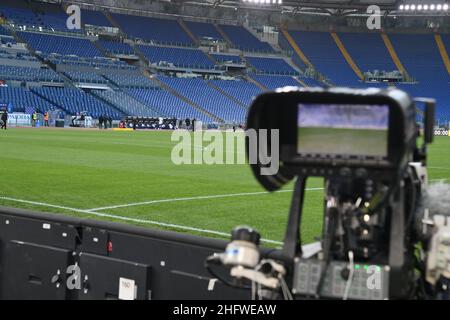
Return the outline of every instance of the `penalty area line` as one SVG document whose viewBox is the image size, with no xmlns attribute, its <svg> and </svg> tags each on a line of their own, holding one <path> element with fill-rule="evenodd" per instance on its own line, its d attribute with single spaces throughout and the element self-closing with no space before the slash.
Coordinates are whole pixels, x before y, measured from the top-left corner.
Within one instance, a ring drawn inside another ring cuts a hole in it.
<svg viewBox="0 0 450 320">
<path fill-rule="evenodd" d="M 185 201 L 189 201 L 213 199 L 244 196 L 260 195 L 269 194 L 269 192 L 265 191 L 259 192 L 253 192 L 241 193 L 227 194 L 213 195 L 201 196 L 187 197 L 166 199 L 152 200 L 148 201 L 131 203 L 118 205 L 108 206 L 96 208 L 88 209 L 86 210 L 90 211 L 94 211 L 92 212 L 114 209 L 131 207 L 136 206 L 148 205 L 152 204 L 172 202 Z M 307 191 L 314 191 L 323 190 L 322 186 L 317 188 L 310 188 L 304 189 Z M 277 193 L 291 192 L 294 190 L 282 190 L 274 192 Z"/>
<path fill-rule="evenodd" d="M 176 224 L 162 222 L 144 219 L 133 218 L 116 215 L 112 214 L 95 212 L 90 210 L 81 209 L 64 206 L 50 204 L 48 203 L 32 201 L 21 199 L 14 198 L 10 197 L 0 196 L 0 200 L 2 200 L 33 205 L 70 211 L 82 214 L 91 215 L 99 217 L 103 217 L 138 223 L 147 224 L 163 227 L 173 228 L 186 231 L 191 231 L 200 233 L 213 235 L 225 237 L 229 237 L 231 235 L 228 233 L 218 231 L 199 228 Z M 261 239 L 261 241 L 272 244 L 280 245 L 283 243 L 281 242 L 268 239 Z"/>
</svg>

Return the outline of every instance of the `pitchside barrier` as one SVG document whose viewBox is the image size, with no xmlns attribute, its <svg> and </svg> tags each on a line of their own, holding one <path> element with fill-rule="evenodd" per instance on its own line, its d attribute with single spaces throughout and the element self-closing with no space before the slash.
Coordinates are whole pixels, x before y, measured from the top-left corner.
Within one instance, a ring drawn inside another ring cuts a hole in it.
<svg viewBox="0 0 450 320">
<path fill-rule="evenodd" d="M 215 252 L 223 252 L 227 241 L 165 231 L 161 231 L 121 224 L 61 216 L 0 207 L 0 299 L 67 299 L 71 300 L 94 299 L 251 299 L 250 292 L 231 288 L 212 278 L 204 268 L 205 258 Z M 263 251 L 273 257 L 277 255 L 277 250 Z"/>
</svg>

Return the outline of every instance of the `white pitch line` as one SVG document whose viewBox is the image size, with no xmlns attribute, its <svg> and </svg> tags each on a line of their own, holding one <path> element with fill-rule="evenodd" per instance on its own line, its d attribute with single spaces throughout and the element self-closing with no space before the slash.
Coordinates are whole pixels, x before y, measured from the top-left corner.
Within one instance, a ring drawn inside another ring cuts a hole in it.
<svg viewBox="0 0 450 320">
<path fill-rule="evenodd" d="M 126 221 L 140 223 L 145 224 L 149 224 L 164 227 L 175 228 L 181 230 L 198 232 L 199 233 L 229 237 L 230 234 L 218 231 L 186 226 L 182 225 L 166 223 L 150 220 L 133 218 L 110 214 L 104 213 L 95 212 L 88 210 L 80 209 L 40 202 L 31 201 L 27 200 L 8 197 L 0 196 L 0 200 L 4 200 L 13 202 L 24 203 L 33 205 L 46 207 L 60 209 L 94 216 L 111 218 Z M 264 242 L 279 245 L 283 244 L 281 242 L 268 239 L 260 239 Z"/>
<path fill-rule="evenodd" d="M 183 201 L 188 201 L 210 199 L 223 198 L 243 196 L 259 195 L 266 194 L 270 193 L 263 191 L 261 192 L 249 192 L 245 193 L 225 194 L 217 195 L 199 196 L 191 197 L 175 198 L 167 199 L 153 200 L 141 202 L 130 203 L 126 204 L 102 207 L 97 208 L 87 209 L 89 211 L 93 211 L 93 212 L 106 210 L 113 209 L 123 208 L 137 206 L 154 204 L 161 203 Z M 307 188 L 306 191 L 314 191 L 323 190 L 323 188 Z M 294 190 L 281 190 L 276 193 L 288 192 L 292 192 Z"/>
</svg>

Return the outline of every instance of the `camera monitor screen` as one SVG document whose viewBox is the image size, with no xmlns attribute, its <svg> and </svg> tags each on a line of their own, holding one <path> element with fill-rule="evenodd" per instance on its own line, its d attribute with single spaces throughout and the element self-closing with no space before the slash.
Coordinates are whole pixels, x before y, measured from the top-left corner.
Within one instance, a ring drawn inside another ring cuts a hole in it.
<svg viewBox="0 0 450 320">
<path fill-rule="evenodd" d="M 322 155 L 361 156 L 381 158 L 387 157 L 388 147 L 389 106 L 385 105 L 362 105 L 340 104 L 298 104 L 298 128 L 297 151 L 299 155 Z"/>
</svg>

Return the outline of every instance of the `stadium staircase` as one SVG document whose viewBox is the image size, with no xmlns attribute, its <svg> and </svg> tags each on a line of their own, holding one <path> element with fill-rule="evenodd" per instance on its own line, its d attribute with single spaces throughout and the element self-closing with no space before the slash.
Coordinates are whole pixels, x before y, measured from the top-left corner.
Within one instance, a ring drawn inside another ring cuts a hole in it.
<svg viewBox="0 0 450 320">
<path fill-rule="evenodd" d="M 192 40 L 197 46 L 199 45 L 199 41 L 195 36 L 184 22 L 182 19 L 179 19 L 177 20 L 179 24 L 184 31 Z"/>
<path fill-rule="evenodd" d="M 231 100 L 238 105 L 243 107 L 243 108 L 247 109 L 247 106 L 233 96 L 229 94 L 220 88 L 209 81 L 206 81 L 207 85 L 216 90 L 221 94 L 225 96 L 229 99 Z"/>
<path fill-rule="evenodd" d="M 296 77 L 294 77 L 295 80 L 304 87 L 307 88 L 305 87 L 309 87 L 305 82 L 300 79 Z"/>
<path fill-rule="evenodd" d="M 407 71 L 400 60 L 387 34 L 385 33 L 381 33 L 381 36 L 384 43 L 395 65 L 399 71 L 403 74 L 406 79 L 409 79 L 409 75 Z"/>
<path fill-rule="evenodd" d="M 214 26 L 219 33 L 226 42 L 227 43 L 229 47 L 233 47 L 233 43 L 232 42 L 226 33 L 222 30 L 218 24 L 214 23 Z"/>
<path fill-rule="evenodd" d="M 146 70 L 142 73 L 146 76 L 160 87 L 178 98 L 188 104 L 195 109 L 200 112 L 215 120 L 215 121 L 224 123 L 225 121 L 214 114 L 211 113 L 189 99 L 182 95 L 178 92 L 169 86 L 167 85 L 156 77 L 152 77 L 150 73 Z"/>
<path fill-rule="evenodd" d="M 98 41 L 95 41 L 91 40 L 92 44 L 106 57 L 109 57 L 110 56 L 109 52 L 98 43 Z"/>
<path fill-rule="evenodd" d="M 315 69 L 311 62 L 309 60 L 306 56 L 292 37 L 286 29 L 281 29 L 282 34 L 283 34 L 293 49 L 294 51 L 304 64 L 309 67 Z"/>
<path fill-rule="evenodd" d="M 441 57 L 449 75 L 450 75 L 450 62 L 447 51 L 443 42 L 442 38 L 440 34 L 435 34 L 434 37 L 440 53 Z"/>
<path fill-rule="evenodd" d="M 337 46 L 347 62 L 351 68 L 359 78 L 359 79 L 364 80 L 364 76 L 350 55 L 342 42 L 336 32 L 331 32 L 331 35 Z"/>
<path fill-rule="evenodd" d="M 258 81 L 247 75 L 244 75 L 244 78 L 246 81 L 254 84 L 258 87 L 263 91 L 267 91 L 270 89 L 258 82 Z"/>
</svg>

